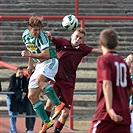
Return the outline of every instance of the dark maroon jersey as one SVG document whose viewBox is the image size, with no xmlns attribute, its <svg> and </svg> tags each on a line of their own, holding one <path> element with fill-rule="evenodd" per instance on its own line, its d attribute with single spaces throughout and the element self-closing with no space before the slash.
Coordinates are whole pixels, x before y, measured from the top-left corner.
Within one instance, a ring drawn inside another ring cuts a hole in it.
<svg viewBox="0 0 133 133">
<path fill-rule="evenodd" d="M 77 47 L 73 48 L 70 42 L 72 41 L 62 38 L 53 38 L 53 44 L 55 45 L 56 49 L 57 56 L 59 61 L 59 67 L 58 72 L 55 78 L 56 80 L 56 78 L 60 78 L 67 81 L 74 83 L 75 83 L 76 77 L 76 71 L 79 64 L 84 56 L 85 56 L 92 51 L 93 48 L 85 45 L 86 44 L 81 44 Z"/>
<path fill-rule="evenodd" d="M 97 60 L 97 102 L 96 109 L 95 111 L 93 120 L 105 120 L 113 122 L 107 113 L 106 109 L 105 100 L 103 92 L 103 86 L 102 88 L 103 82 L 103 80 L 109 80 L 112 82 L 113 90 L 113 98 L 112 107 L 116 113 L 122 116 L 124 120 L 121 122 L 117 122 L 120 124 L 130 124 L 130 115 L 128 101 L 127 89 L 129 89 L 132 87 L 132 83 L 130 77 L 129 69 L 125 62 L 123 58 L 116 53 L 114 52 L 109 52 L 104 55 L 100 56 Z"/>
</svg>

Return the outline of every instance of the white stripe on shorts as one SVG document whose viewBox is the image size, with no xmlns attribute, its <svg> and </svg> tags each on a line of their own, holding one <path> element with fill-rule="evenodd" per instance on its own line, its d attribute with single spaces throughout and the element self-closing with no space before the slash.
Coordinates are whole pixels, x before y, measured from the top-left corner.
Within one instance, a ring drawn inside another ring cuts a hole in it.
<svg viewBox="0 0 133 133">
<path fill-rule="evenodd" d="M 101 120 L 98 120 L 97 123 L 94 124 L 93 128 L 92 133 L 96 133 L 97 127 L 101 122 Z"/>
</svg>

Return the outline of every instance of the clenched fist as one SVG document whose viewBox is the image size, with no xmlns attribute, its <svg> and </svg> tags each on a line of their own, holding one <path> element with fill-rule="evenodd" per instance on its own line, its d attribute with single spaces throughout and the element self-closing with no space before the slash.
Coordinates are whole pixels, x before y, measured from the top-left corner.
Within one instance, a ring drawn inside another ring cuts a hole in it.
<svg viewBox="0 0 133 133">
<path fill-rule="evenodd" d="M 24 50 L 21 52 L 21 56 L 24 57 L 30 57 L 30 53 L 28 51 Z"/>
</svg>

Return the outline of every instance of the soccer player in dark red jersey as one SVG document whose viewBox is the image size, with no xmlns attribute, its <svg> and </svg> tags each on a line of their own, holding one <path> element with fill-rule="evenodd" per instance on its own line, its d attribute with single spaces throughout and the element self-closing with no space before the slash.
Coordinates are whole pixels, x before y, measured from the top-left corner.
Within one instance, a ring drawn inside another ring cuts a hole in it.
<svg viewBox="0 0 133 133">
<path fill-rule="evenodd" d="M 97 102 L 96 109 L 94 114 L 92 123 L 90 129 L 88 133 L 130 133 L 130 124 L 131 122 L 130 117 L 130 113 L 129 109 L 128 100 L 129 97 L 133 92 L 132 82 L 130 76 L 129 68 L 123 58 L 119 55 L 116 53 L 115 49 L 118 45 L 118 37 L 117 32 L 113 29 L 104 29 L 100 34 L 100 39 L 99 43 L 104 54 L 97 58 L 97 91 L 96 89 L 97 95 Z"/>
<path fill-rule="evenodd" d="M 47 32 L 48 36 L 55 46 L 57 55 L 59 62 L 59 67 L 57 75 L 55 77 L 56 82 L 51 84 L 53 85 L 53 89 L 54 88 L 56 93 L 60 100 L 61 102 L 62 100 L 65 104 L 65 108 L 62 111 L 61 115 L 58 120 L 55 126 L 55 130 L 54 133 L 60 133 L 69 115 L 69 111 L 72 105 L 74 91 L 76 78 L 76 72 L 77 68 L 83 57 L 89 54 L 90 53 L 97 53 L 102 54 L 102 50 L 100 49 L 96 49 L 92 47 L 88 46 L 83 43 L 86 33 L 85 29 L 81 28 L 77 29 L 76 29 L 71 36 L 71 39 L 69 40 L 62 38 L 56 38 L 52 36 L 50 32 Z M 53 107 L 50 101 L 51 100 L 48 100 L 45 108 L 48 114 L 50 114 L 52 107 Z M 54 119 L 53 117 L 52 119 Z"/>
</svg>

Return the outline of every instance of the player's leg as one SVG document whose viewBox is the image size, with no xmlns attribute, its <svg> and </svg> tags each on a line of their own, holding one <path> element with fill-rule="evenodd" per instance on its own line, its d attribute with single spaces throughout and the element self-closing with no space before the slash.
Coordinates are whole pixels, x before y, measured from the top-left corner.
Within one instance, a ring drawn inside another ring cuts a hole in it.
<svg viewBox="0 0 133 133">
<path fill-rule="evenodd" d="M 54 131 L 54 133 L 60 133 L 64 126 L 69 115 L 69 109 L 65 107 L 63 108 L 65 109 L 63 109 L 59 118 L 57 122 L 56 123 Z"/>
<path fill-rule="evenodd" d="M 45 122 L 49 122 L 49 118 L 48 118 L 46 113 L 44 109 L 44 105 L 43 104 L 41 100 L 40 102 L 39 96 L 41 92 L 42 91 L 38 88 L 34 89 L 36 88 L 30 88 L 29 91 L 28 97 L 33 106 L 33 108 L 40 118 Z"/>
<path fill-rule="evenodd" d="M 56 74 L 58 70 L 58 60 L 54 58 L 55 59 L 49 59 L 46 63 L 45 61 L 43 62 L 38 66 L 40 71 L 39 70 L 39 75 L 37 77 L 36 83 L 38 84 L 39 88 L 41 88 L 46 94 L 51 101 L 56 107 L 55 108 L 55 112 L 53 116 L 53 119 L 56 118 L 63 108 L 64 107 L 64 103 L 60 102 L 60 101 L 57 96 L 53 88 L 53 87 L 47 82 L 51 80 L 54 81 L 54 77 Z M 43 67 L 43 71 L 42 69 Z"/>
<path fill-rule="evenodd" d="M 54 105 L 53 106 L 52 102 L 48 99 L 46 103 L 45 110 L 49 118 L 50 118 L 51 112 Z M 42 126 L 43 128 L 44 123 L 42 120 Z M 43 132 L 46 133 L 46 132 L 47 131 Z"/>
<path fill-rule="evenodd" d="M 56 111 L 54 115 L 56 116 L 60 113 L 64 106 L 64 103 L 61 103 L 58 98 L 52 87 L 52 86 L 47 83 L 47 78 L 41 74 L 40 74 L 37 76 L 36 83 L 39 87 L 40 89 L 39 95 L 42 90 L 45 90 L 46 93 L 49 98 L 56 106 L 56 108 L 59 107 L 57 111 Z M 53 127 L 53 122 L 50 120 L 51 121 L 46 121 L 49 120 L 49 118 L 47 115 L 47 119 L 46 116 L 47 114 L 45 110 L 44 110 L 44 106 L 40 106 L 40 110 L 39 107 L 37 110 L 36 105 L 40 104 L 38 105 L 40 105 L 41 101 L 38 102 L 40 103 L 35 103 L 35 100 L 33 105 L 34 109 L 36 112 L 38 114 L 44 123 L 44 124 L 41 131 L 40 132 L 40 133 L 45 131 L 47 129 L 51 127 L 52 125 Z M 46 120 L 42 119 L 43 117 L 44 116 L 45 116 Z M 35 95 L 33 96 L 38 95 L 36 91 L 35 93 L 37 94 L 33 94 Z M 45 111 L 45 115 L 44 115 L 44 111 Z M 37 99 L 37 98 L 38 97 L 34 98 Z M 43 110 L 43 112 L 40 111 Z M 39 111 L 41 112 L 38 112 Z"/>
<path fill-rule="evenodd" d="M 44 111 L 44 106 L 42 102 L 41 100 L 40 102 L 39 96 L 42 91 L 38 86 L 36 83 L 36 79 L 38 74 L 38 72 L 36 69 L 33 74 L 31 76 L 29 82 L 29 90 L 28 97 L 30 101 L 33 106 L 33 110 L 34 109 L 36 113 L 41 119 L 45 124 L 44 126 L 45 126 L 43 129 L 44 131 L 48 129 L 46 128 L 50 128 L 48 127 L 51 126 L 51 124 L 50 120 L 47 115 L 45 109 Z M 50 125 L 49 124 L 50 122 Z"/>
<path fill-rule="evenodd" d="M 39 88 L 43 89 L 41 90 L 45 92 L 47 96 L 50 100 L 56 107 L 55 106 L 55 111 L 54 118 L 56 118 L 63 108 L 64 107 L 64 103 L 60 102 L 60 101 L 57 96 L 52 86 L 48 83 L 49 79 L 43 75 L 41 74 L 39 75 L 38 76 L 36 82 L 38 84 Z"/>
<path fill-rule="evenodd" d="M 47 115 L 46 111 L 44 110 L 44 106 L 42 102 L 42 101 L 39 100 L 39 94 L 41 93 L 41 89 L 37 88 L 39 89 L 35 89 L 31 88 L 30 90 L 29 88 L 29 94 L 28 95 L 29 99 L 31 102 L 33 106 L 33 108 L 38 116 L 39 116 L 44 123 L 45 123 L 41 131 L 39 132 L 42 133 L 52 126 L 53 126 L 53 122 L 51 121 L 50 120 Z"/>
<path fill-rule="evenodd" d="M 69 112 L 72 105 L 73 100 L 74 84 L 69 82 L 63 81 L 65 80 L 58 79 L 54 85 L 55 92 L 56 92 L 59 97 L 60 101 L 64 102 L 65 104 L 65 106 L 61 113 L 61 115 L 58 120 L 55 126 L 55 128 L 54 133 L 60 133 L 64 126 L 69 115 Z"/>
</svg>

